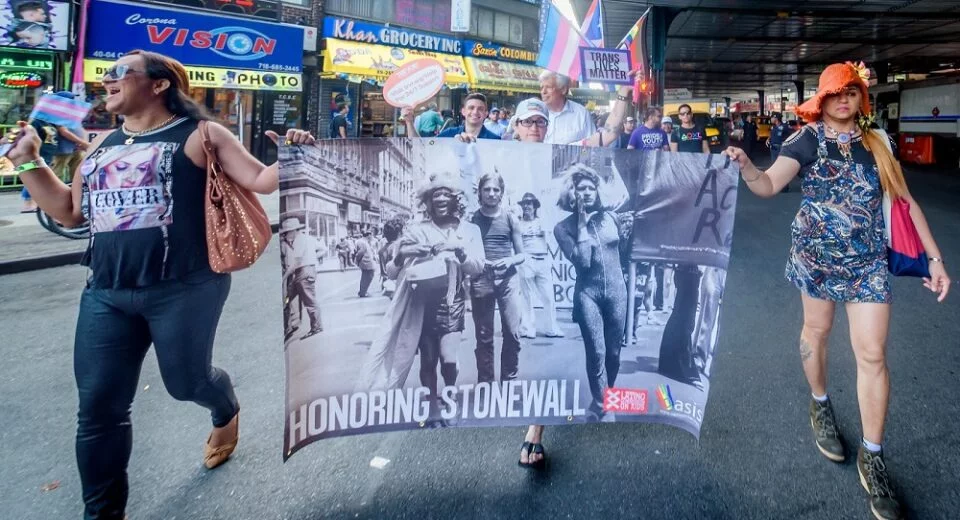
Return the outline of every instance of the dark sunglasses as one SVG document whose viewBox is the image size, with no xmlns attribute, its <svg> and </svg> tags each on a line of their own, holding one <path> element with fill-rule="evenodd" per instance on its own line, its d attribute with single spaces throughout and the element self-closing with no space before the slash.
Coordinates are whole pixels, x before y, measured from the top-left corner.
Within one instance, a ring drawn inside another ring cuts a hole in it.
<svg viewBox="0 0 960 520">
<path fill-rule="evenodd" d="M 518 121 L 523 127 L 529 128 L 535 125 L 539 128 L 546 128 L 548 125 L 548 121 L 544 119 L 526 119 Z"/>
<path fill-rule="evenodd" d="M 103 75 L 103 79 L 117 81 L 122 80 L 129 73 L 144 72 L 132 68 L 128 65 L 122 64 L 116 64 L 106 70 Z"/>
<path fill-rule="evenodd" d="M 679 115 L 682 116 L 686 116 L 691 115 L 691 112 L 679 112 Z"/>
</svg>

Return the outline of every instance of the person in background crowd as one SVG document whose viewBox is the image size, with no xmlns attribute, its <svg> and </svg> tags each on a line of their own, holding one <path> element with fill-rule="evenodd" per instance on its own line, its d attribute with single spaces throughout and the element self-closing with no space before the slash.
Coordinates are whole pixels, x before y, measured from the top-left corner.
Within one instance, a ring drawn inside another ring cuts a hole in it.
<svg viewBox="0 0 960 520">
<path fill-rule="evenodd" d="M 69 153 L 68 157 L 72 157 L 74 148 L 83 151 L 88 148 L 88 144 L 83 138 L 64 126 L 57 125 L 38 119 L 32 119 L 30 124 L 41 138 L 40 156 L 57 173 L 61 173 L 61 168 L 69 161 L 57 160 L 57 156 L 69 147 Z M 22 213 L 30 213 L 36 211 L 37 206 L 31 197 L 28 189 L 25 184 L 21 191 L 21 197 L 23 201 Z M 74 95 L 70 92 L 56 92 L 55 95 L 73 100 Z"/>
<path fill-rule="evenodd" d="M 494 106 L 489 112 L 488 118 L 484 123 L 484 127 L 490 132 L 498 136 L 502 136 L 503 128 L 499 124 L 499 117 L 500 109 Z"/>
<path fill-rule="evenodd" d="M 341 237 L 336 246 L 336 250 L 340 265 L 340 270 L 343 271 L 351 264 L 349 258 L 351 254 L 351 248 L 346 237 Z"/>
<path fill-rule="evenodd" d="M 386 242 L 378 249 L 378 257 L 380 265 L 381 279 L 381 288 L 384 295 L 391 299 L 396 291 L 396 276 L 390 277 L 388 271 L 388 265 L 392 264 L 396 254 L 396 250 L 398 245 L 397 241 L 403 231 L 404 221 L 398 218 L 389 221 L 384 224 L 383 231 L 383 236 Z"/>
<path fill-rule="evenodd" d="M 522 216 L 518 223 L 524 250 L 527 260 L 520 266 L 520 270 L 524 301 L 520 335 L 526 338 L 536 338 L 536 314 L 534 304 L 534 294 L 538 295 L 548 321 L 548 331 L 545 335 L 551 338 L 564 337 L 557 320 L 554 296 L 554 284 L 551 265 L 551 257 L 546 238 L 546 233 L 538 216 L 540 202 L 533 193 L 525 193 L 518 204 L 522 210 Z"/>
<path fill-rule="evenodd" d="M 446 129 L 456 126 L 456 122 L 453 116 L 453 111 L 449 109 L 445 109 L 441 111 L 441 116 L 443 119 L 443 124 L 438 134 L 442 134 Z"/>
<path fill-rule="evenodd" d="M 281 261 L 284 275 L 283 284 L 285 291 L 283 312 L 285 328 L 285 342 L 291 339 L 296 329 L 293 318 L 301 314 L 292 312 L 291 306 L 294 298 L 298 298 L 298 308 L 306 308 L 311 327 L 301 341 L 317 334 L 323 330 L 316 299 L 316 279 L 322 253 L 320 242 L 304 231 L 304 226 L 296 217 L 284 219 L 280 229 L 281 240 Z"/>
<path fill-rule="evenodd" d="M 347 115 L 349 111 L 349 104 L 343 102 L 337 103 L 337 114 L 332 119 L 330 125 L 330 137 L 344 139 L 348 137 L 348 124 Z"/>
<path fill-rule="evenodd" d="M 909 214 L 928 257 L 929 275 L 922 284 L 937 295 L 937 302 L 943 302 L 952 287 L 940 251 L 921 208 L 908 189 L 899 162 L 894 158 L 887 136 L 857 121 L 871 113 L 865 69 L 849 63 L 829 65 L 821 74 L 817 93 L 795 110 L 808 124 L 785 141 L 778 159 L 766 172 L 758 169 L 743 150 L 731 147 L 725 153 L 738 162 L 747 187 L 758 196 L 770 199 L 802 171 L 802 202 L 792 226 L 792 243 L 785 276 L 800 290 L 804 316 L 799 345 L 800 358 L 811 392 L 809 416 L 817 449 L 832 462 L 845 461 L 845 450 L 827 391 L 827 347 L 837 304 L 845 306 L 857 370 L 856 387 L 863 433 L 858 445 L 857 466 L 860 481 L 870 497 L 870 510 L 877 519 L 886 520 L 903 518 L 890 478 L 882 448 L 890 391 L 890 377 L 885 353 L 891 315 L 891 292 L 882 198 L 886 195 L 909 202 Z M 923 323 L 927 327 L 936 327 L 937 323 Z"/>
<path fill-rule="evenodd" d="M 580 104 L 568 99 L 570 84 L 570 78 L 551 71 L 543 71 L 539 77 L 541 98 L 549 113 L 549 125 L 546 130 L 546 135 L 543 142 L 550 144 L 569 144 L 588 138 L 598 132 L 589 111 Z"/>
<path fill-rule="evenodd" d="M 458 137 L 465 134 L 474 138 L 487 139 L 500 139 L 499 133 L 490 131 L 485 123 L 487 116 L 487 101 L 483 93 L 469 93 L 465 98 L 460 112 L 464 119 L 464 125 L 448 128 L 440 133 L 437 137 Z M 401 118 L 404 122 L 409 136 L 414 137 L 420 136 L 410 117 L 412 110 L 404 107 L 401 111 Z"/>
<path fill-rule="evenodd" d="M 499 113 L 498 123 L 501 128 L 501 134 L 508 127 L 511 116 L 510 109 L 502 108 Z"/>
<path fill-rule="evenodd" d="M 681 104 L 678 109 L 681 122 L 680 126 L 675 129 L 671 137 L 670 150 L 674 152 L 710 153 L 709 145 L 706 136 L 704 128 L 695 123 L 694 116 L 691 106 L 687 104 Z"/>
<path fill-rule="evenodd" d="M 59 135 L 57 152 L 54 158 L 52 169 L 59 175 L 66 175 L 62 178 L 71 178 L 74 171 L 78 168 L 83 157 L 83 152 L 87 150 L 89 145 L 85 138 L 85 133 L 81 124 L 74 128 L 69 128 L 61 126 L 57 127 Z M 69 99 L 75 99 L 76 95 L 68 91 L 55 92 L 55 95 Z"/>
<path fill-rule="evenodd" d="M 505 189 L 504 178 L 497 173 L 487 173 L 480 177 L 477 189 L 481 207 L 471 216 L 471 222 L 480 229 L 486 259 L 483 272 L 471 278 L 472 315 L 475 327 L 478 382 L 492 382 L 496 380 L 494 364 L 494 320 L 497 307 L 499 310 L 502 336 L 500 381 L 509 381 L 517 378 L 520 347 L 520 327 L 522 308 L 521 284 L 517 268 L 526 261 L 519 225 L 516 218 L 501 205 Z"/>
<path fill-rule="evenodd" d="M 775 162 L 779 155 L 782 145 L 785 140 L 792 132 L 789 126 L 783 123 L 779 114 L 773 114 L 771 117 L 770 137 L 766 140 L 766 146 L 770 149 L 771 165 Z M 783 188 L 782 192 L 790 192 L 789 183 Z"/>
<path fill-rule="evenodd" d="M 618 137 L 617 148 L 627 149 L 632 135 L 636 128 L 636 120 L 633 116 L 629 116 L 624 120 L 623 131 Z"/>
<path fill-rule="evenodd" d="M 749 157 L 752 155 L 754 147 L 756 144 L 758 138 L 757 134 L 758 130 L 752 114 L 747 114 L 744 120 L 743 127 L 743 149 Z"/>
<path fill-rule="evenodd" d="M 431 102 L 423 113 L 419 117 L 419 122 L 417 122 L 416 127 L 419 136 L 428 137 L 436 136 L 444 125 L 444 120 L 438 112 L 438 107 L 436 102 Z"/>
<path fill-rule="evenodd" d="M 355 256 L 357 249 L 356 237 L 352 232 L 347 236 L 348 256 L 348 266 L 352 267 L 356 265 L 355 262 Z"/>
<path fill-rule="evenodd" d="M 674 124 L 673 119 L 669 116 L 664 116 L 661 121 L 661 128 L 668 136 L 672 136 L 674 128 Z"/>
<path fill-rule="evenodd" d="M 205 442 L 203 462 L 209 470 L 226 462 L 237 446 L 239 407 L 228 373 L 210 365 L 215 332 L 230 287 L 231 275 L 214 273 L 209 266 L 204 209 L 206 182 L 206 157 L 197 126 L 211 116 L 191 98 L 188 72 L 178 61 L 152 52 L 132 51 L 116 60 L 101 79 L 107 93 L 106 110 L 126 116 L 120 129 L 99 134 L 71 186 L 64 184 L 40 157 L 41 138 L 27 122 L 18 123 L 23 136 L 7 155 L 42 210 L 68 227 L 91 221 L 92 240 L 82 263 L 91 268 L 80 301 L 74 348 L 74 368 L 79 400 L 76 448 L 86 520 L 123 520 L 129 492 L 127 469 L 133 443 L 131 411 L 143 361 L 152 343 L 155 349 L 160 372 L 168 392 L 177 400 L 192 401 L 210 410 L 213 428 Z M 211 142 L 226 174 L 239 185 L 261 195 L 279 189 L 279 165 L 263 166 L 228 129 L 212 121 L 208 123 Z M 118 177 L 147 185 L 162 195 L 154 204 L 96 204 L 98 194 L 108 195 Z M 285 135 L 288 144 L 312 144 L 315 140 L 308 132 L 291 129 Z M 274 143 L 279 137 L 275 132 L 265 132 Z M 118 169 L 131 160 L 136 167 Z"/>
<path fill-rule="evenodd" d="M 630 137 L 628 147 L 629 149 L 654 150 L 670 151 L 669 136 L 663 130 L 658 127 L 662 119 L 662 112 L 660 108 L 656 107 L 648 107 L 644 113 L 644 123 L 634 131 Z"/>
<path fill-rule="evenodd" d="M 358 297 L 363 298 L 368 297 L 368 290 L 374 278 L 377 262 L 377 257 L 373 243 L 372 232 L 368 230 L 363 232 L 363 237 L 357 241 L 356 263 L 361 272 L 360 284 L 358 293 Z"/>
</svg>

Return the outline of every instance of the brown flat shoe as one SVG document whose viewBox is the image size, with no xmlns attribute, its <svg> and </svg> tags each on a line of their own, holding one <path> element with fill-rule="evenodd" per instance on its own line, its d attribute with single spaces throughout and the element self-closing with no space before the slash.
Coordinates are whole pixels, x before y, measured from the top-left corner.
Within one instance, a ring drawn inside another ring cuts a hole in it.
<svg viewBox="0 0 960 520">
<path fill-rule="evenodd" d="M 204 450 L 204 464 L 207 469 L 213 469 L 221 465 L 227 461 L 237 446 L 239 438 L 239 413 L 231 421 L 231 423 L 236 423 L 237 429 L 237 435 L 231 442 L 217 446 L 213 446 L 210 444 L 212 437 L 212 432 L 208 438 Z"/>
</svg>

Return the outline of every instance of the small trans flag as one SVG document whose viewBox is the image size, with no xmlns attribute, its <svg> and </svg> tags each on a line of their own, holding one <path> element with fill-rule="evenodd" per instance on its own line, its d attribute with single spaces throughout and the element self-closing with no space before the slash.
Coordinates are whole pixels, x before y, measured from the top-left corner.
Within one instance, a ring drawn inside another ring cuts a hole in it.
<svg viewBox="0 0 960 520">
<path fill-rule="evenodd" d="M 30 120 L 41 120 L 54 125 L 70 128 L 82 127 L 82 122 L 91 108 L 90 103 L 53 94 L 48 94 L 41 97 L 34 106 L 30 116 Z"/>
</svg>

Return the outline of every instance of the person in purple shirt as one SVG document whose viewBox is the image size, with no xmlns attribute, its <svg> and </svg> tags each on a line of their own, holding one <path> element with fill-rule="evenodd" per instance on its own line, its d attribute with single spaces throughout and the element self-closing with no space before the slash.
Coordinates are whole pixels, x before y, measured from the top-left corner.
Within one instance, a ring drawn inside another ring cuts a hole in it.
<svg viewBox="0 0 960 520">
<path fill-rule="evenodd" d="M 660 125 L 662 114 L 661 108 L 656 107 L 648 107 L 644 114 L 644 122 L 632 133 L 627 149 L 654 150 L 660 150 L 669 151 L 669 138 L 665 132 L 661 129 Z"/>
<path fill-rule="evenodd" d="M 486 97 L 480 93 L 474 92 L 466 96 L 461 112 L 464 119 L 464 124 L 456 127 L 449 128 L 439 133 L 437 137 L 445 138 L 450 137 L 457 138 L 462 141 L 464 135 L 470 136 L 474 139 L 501 139 L 499 135 L 487 129 L 484 125 L 488 113 Z M 412 118 L 412 109 L 404 108 L 401 113 L 401 118 L 404 120 L 409 137 L 420 137 Z"/>
</svg>

